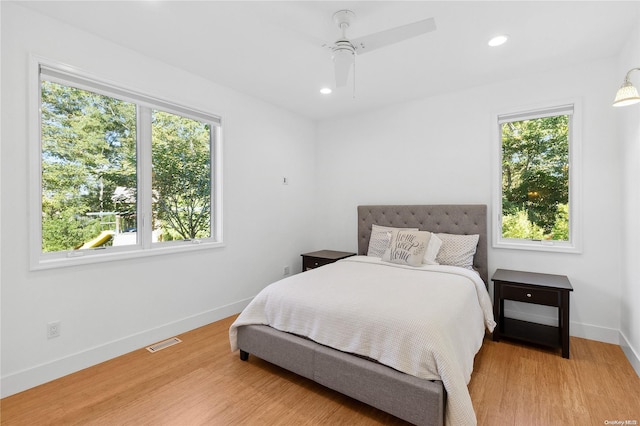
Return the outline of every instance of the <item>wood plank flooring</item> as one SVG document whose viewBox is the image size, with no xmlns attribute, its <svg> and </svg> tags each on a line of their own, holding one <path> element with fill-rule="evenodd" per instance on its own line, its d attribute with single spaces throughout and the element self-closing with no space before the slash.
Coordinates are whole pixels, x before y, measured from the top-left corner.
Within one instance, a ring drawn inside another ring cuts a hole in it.
<svg viewBox="0 0 640 426">
<path fill-rule="evenodd" d="M 153 354 L 141 349 L 101 364 L 1 400 L 0 413 L 2 425 L 186 425 L 407 425 L 403 421 L 253 357 L 247 362 L 240 361 L 237 353 L 230 353 L 227 330 L 235 317 L 231 317 L 178 336 L 183 342 Z M 571 337 L 571 360 L 563 359 L 557 352 L 504 341 L 497 343 L 487 339 L 475 360 L 474 372 L 469 387 L 479 425 L 605 425 L 615 421 L 629 421 L 626 425 L 640 425 L 640 380 L 618 346 Z"/>
</svg>

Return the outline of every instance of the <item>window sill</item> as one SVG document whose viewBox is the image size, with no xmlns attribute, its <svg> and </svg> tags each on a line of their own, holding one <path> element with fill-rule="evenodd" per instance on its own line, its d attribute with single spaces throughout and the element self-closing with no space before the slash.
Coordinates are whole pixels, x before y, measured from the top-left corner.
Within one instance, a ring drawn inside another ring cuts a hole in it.
<svg viewBox="0 0 640 426">
<path fill-rule="evenodd" d="M 84 251 L 80 254 L 76 256 L 72 255 L 63 257 L 58 254 L 54 256 L 42 256 L 33 260 L 30 269 L 32 271 L 43 270 L 109 262 L 127 260 L 146 257 L 150 257 L 206 250 L 220 248 L 227 246 L 222 242 L 200 242 L 195 244 L 176 245 L 172 245 L 161 247 L 154 247 L 150 249 L 141 249 L 137 247 L 134 249 L 113 251 L 97 250 Z M 64 252 L 67 253 L 75 253 L 73 252 Z"/>
<path fill-rule="evenodd" d="M 493 243 L 493 248 L 500 249 L 526 250 L 533 251 L 580 254 L 583 250 L 575 244 L 567 242 L 540 241 L 522 240 L 513 240 L 511 241 L 499 241 Z"/>
</svg>

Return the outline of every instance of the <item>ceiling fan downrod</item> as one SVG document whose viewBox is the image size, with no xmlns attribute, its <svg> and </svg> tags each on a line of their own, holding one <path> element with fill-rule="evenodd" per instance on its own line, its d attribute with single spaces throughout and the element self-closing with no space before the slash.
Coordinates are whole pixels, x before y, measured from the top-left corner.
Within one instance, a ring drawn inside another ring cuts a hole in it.
<svg viewBox="0 0 640 426">
<path fill-rule="evenodd" d="M 356 16 L 354 12 L 350 10 L 344 9 L 334 13 L 333 18 L 334 21 L 342 32 L 342 39 L 346 41 L 346 31 L 349 27 L 351 23 L 355 18 Z"/>
</svg>

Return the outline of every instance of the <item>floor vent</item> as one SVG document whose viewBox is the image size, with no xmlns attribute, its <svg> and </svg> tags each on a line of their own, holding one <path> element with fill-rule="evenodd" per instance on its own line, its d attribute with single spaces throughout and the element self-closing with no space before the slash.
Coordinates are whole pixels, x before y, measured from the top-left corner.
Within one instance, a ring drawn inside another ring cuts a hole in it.
<svg viewBox="0 0 640 426">
<path fill-rule="evenodd" d="M 175 337 L 174 337 L 167 340 L 157 343 L 146 348 L 149 352 L 154 353 L 158 351 L 181 342 L 181 340 Z"/>
</svg>

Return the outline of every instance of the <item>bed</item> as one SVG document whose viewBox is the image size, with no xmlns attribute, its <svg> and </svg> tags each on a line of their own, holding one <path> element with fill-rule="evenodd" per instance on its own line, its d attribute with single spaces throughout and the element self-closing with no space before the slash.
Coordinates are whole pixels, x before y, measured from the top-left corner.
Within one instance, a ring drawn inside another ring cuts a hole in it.
<svg viewBox="0 0 640 426">
<path fill-rule="evenodd" d="M 245 309 L 230 328 L 231 349 L 240 351 L 240 358 L 246 361 L 251 354 L 417 425 L 475 424 L 475 416 L 467 388 L 473 366 L 473 359 L 480 347 L 486 330 L 492 331 L 494 324 L 488 290 L 486 205 L 384 205 L 386 206 L 358 206 L 358 255 L 277 282 L 264 289 Z M 369 249 L 373 225 L 427 230 L 433 233 L 478 236 L 471 269 L 440 265 L 423 265 L 416 267 L 394 264 L 366 255 Z M 370 324 L 365 324 L 360 316 L 361 311 L 376 312 Z M 400 283 L 401 287 L 389 287 L 389 282 Z"/>
</svg>

